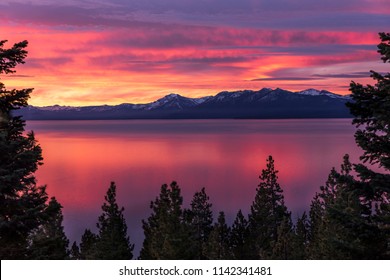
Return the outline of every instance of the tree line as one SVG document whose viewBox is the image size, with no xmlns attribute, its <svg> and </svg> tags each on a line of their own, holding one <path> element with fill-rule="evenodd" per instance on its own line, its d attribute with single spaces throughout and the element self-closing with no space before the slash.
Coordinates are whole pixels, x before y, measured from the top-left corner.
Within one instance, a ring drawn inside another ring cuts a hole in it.
<svg viewBox="0 0 390 280">
<path fill-rule="evenodd" d="M 311 201 L 309 211 L 304 213 L 294 222 L 284 200 L 283 191 L 278 182 L 278 174 L 273 157 L 268 156 L 266 168 L 262 170 L 254 199 L 246 216 L 239 209 L 232 225 L 226 223 L 224 212 L 219 212 L 214 222 L 211 201 L 204 188 L 195 193 L 188 208 L 183 208 L 183 199 L 179 185 L 175 182 L 161 186 L 159 195 L 150 203 L 151 214 L 142 223 L 144 238 L 139 258 L 144 259 L 360 259 L 390 259 L 390 74 L 383 75 L 371 70 L 371 77 L 376 81 L 375 85 L 364 86 L 352 81 L 350 85 L 353 101 L 347 104 L 354 117 L 353 123 L 358 128 L 355 134 L 356 144 L 364 150 L 360 163 L 352 164 L 346 154 L 339 169 L 332 168 L 325 184 L 321 186 Z M 8 90 L 0 81 L 0 259 L 133 259 L 134 246 L 131 242 L 123 214 L 124 208 L 119 206 L 116 200 L 116 185 L 112 182 L 106 193 L 97 225 L 98 234 L 86 228 L 79 244 L 74 243 L 70 246 L 62 225 L 63 218 L 61 204 L 53 197 L 49 199 L 45 186 L 37 186 L 34 173 L 42 162 L 42 151 L 36 140 L 33 132 L 24 133 L 25 121 L 19 116 L 14 116 L 13 111 L 26 106 L 32 89 Z M 27 55 L 27 41 L 17 43 L 8 49 L 4 48 L 6 41 L 0 41 L 0 74 L 14 73 L 16 65 L 23 63 Z M 390 33 L 379 33 L 381 41 L 377 48 L 384 63 L 390 62 Z"/>
</svg>

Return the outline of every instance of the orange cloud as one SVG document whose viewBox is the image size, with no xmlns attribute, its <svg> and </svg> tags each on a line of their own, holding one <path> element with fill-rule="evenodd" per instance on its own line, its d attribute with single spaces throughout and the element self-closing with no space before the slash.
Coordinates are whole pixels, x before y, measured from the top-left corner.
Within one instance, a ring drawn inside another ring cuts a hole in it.
<svg viewBox="0 0 390 280">
<path fill-rule="evenodd" d="M 263 87 L 284 87 L 291 90 L 298 90 L 312 86 L 314 79 L 320 88 L 347 94 L 345 86 L 350 83 L 346 79 L 318 78 L 314 76 L 322 73 L 323 69 L 329 67 L 337 69 L 337 65 L 373 61 L 377 59 L 375 49 L 378 35 L 370 33 L 326 31 L 318 32 L 293 30 L 287 31 L 245 28 L 193 26 L 174 24 L 139 23 L 125 28 L 94 27 L 84 28 L 61 27 L 8 25 L 1 35 L 11 42 L 27 39 L 29 42 L 27 63 L 17 68 L 19 76 L 3 78 L 7 86 L 18 88 L 31 87 L 35 88 L 31 101 L 32 105 L 79 105 L 131 103 L 145 103 L 172 92 L 195 97 L 213 94 L 223 90 L 256 89 Z M 277 73 L 293 68 L 294 72 L 285 79 Z M 361 68 L 353 71 L 368 71 Z M 310 73 L 301 69 L 310 69 Z M 372 50 L 367 48 L 372 45 Z"/>
</svg>

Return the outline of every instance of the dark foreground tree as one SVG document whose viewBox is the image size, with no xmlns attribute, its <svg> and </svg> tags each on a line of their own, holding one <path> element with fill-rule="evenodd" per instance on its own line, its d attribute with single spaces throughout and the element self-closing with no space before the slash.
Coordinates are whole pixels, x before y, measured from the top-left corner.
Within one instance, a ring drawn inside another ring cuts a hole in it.
<svg viewBox="0 0 390 280">
<path fill-rule="evenodd" d="M 352 165 L 349 161 L 348 155 L 346 155 L 339 173 L 333 168 L 325 186 L 321 187 L 321 192 L 312 203 L 316 208 L 312 207 L 312 211 L 318 213 L 315 219 L 317 222 L 312 224 L 316 227 L 312 229 L 312 235 L 310 247 L 310 258 L 319 259 L 380 259 L 385 257 L 386 248 L 387 244 L 385 235 L 381 232 L 374 219 L 376 214 L 373 211 L 371 200 L 366 200 L 357 186 L 361 183 L 352 176 Z"/>
<path fill-rule="evenodd" d="M 80 260 L 81 258 L 80 248 L 79 247 L 76 242 L 74 242 L 71 247 L 70 250 L 69 254 L 69 258 L 72 260 Z"/>
<path fill-rule="evenodd" d="M 37 187 L 34 173 L 42 162 L 42 151 L 36 140 L 33 132 L 24 134 L 25 121 L 19 116 L 14 115 L 16 110 L 26 106 L 32 89 L 7 90 L 4 84 L 0 82 L 0 259 L 19 259 L 30 258 L 28 250 L 28 238 L 33 231 L 49 220 L 45 212 L 48 198 L 45 187 Z M 27 54 L 27 41 L 20 42 L 8 49 L 4 48 L 5 41 L 0 41 L 0 74 L 14 73 L 14 67 L 18 64 L 22 64 Z"/>
<path fill-rule="evenodd" d="M 359 147 L 363 149 L 364 153 L 361 157 L 362 162 L 376 165 L 380 168 L 374 168 L 362 164 L 358 164 L 353 167 L 360 178 L 360 181 L 357 187 L 360 194 L 366 201 L 370 201 L 376 208 L 374 217 L 382 234 L 387 235 L 388 243 L 387 252 L 387 256 L 390 257 L 390 227 L 387 221 L 389 221 L 390 185 L 390 73 L 381 74 L 371 70 L 371 77 L 375 80 L 375 84 L 364 86 L 358 83 L 351 82 L 350 87 L 353 101 L 347 104 L 351 112 L 354 116 L 353 122 L 358 128 L 355 134 L 355 139 Z M 383 63 L 390 63 L 390 33 L 379 33 L 381 42 L 378 46 L 378 52 L 381 56 Z"/>
<path fill-rule="evenodd" d="M 97 248 L 98 236 L 88 229 L 86 229 L 83 234 L 81 238 L 80 249 L 79 259 L 86 260 L 93 260 L 97 259 Z"/>
<path fill-rule="evenodd" d="M 294 248 L 295 234 L 293 230 L 292 222 L 290 216 L 286 216 L 278 227 L 277 232 L 277 239 L 272 244 L 272 253 L 271 258 L 278 260 L 284 260 L 295 259 L 294 255 L 297 253 Z"/>
<path fill-rule="evenodd" d="M 103 212 L 98 221 L 97 226 L 99 230 L 98 239 L 96 246 L 96 259 L 117 260 L 129 260 L 133 258 L 133 253 L 134 245 L 130 243 L 130 240 L 127 234 L 127 226 L 123 214 L 124 208 L 119 207 L 116 200 L 116 186 L 114 182 L 112 182 L 105 197 L 105 201 L 102 207 Z"/>
<path fill-rule="evenodd" d="M 239 210 L 233 223 L 231 230 L 230 239 L 230 243 L 232 254 L 232 258 L 235 259 L 241 260 L 242 259 L 246 259 L 247 254 L 246 253 L 246 240 L 248 233 L 248 222 L 244 216 L 241 210 Z"/>
<path fill-rule="evenodd" d="M 201 191 L 195 193 L 190 205 L 192 207 L 185 211 L 185 220 L 189 223 L 189 227 L 191 231 L 191 244 L 188 244 L 188 246 L 192 245 L 192 249 L 193 255 L 190 259 L 205 259 L 203 252 L 203 248 L 204 248 L 209 236 L 212 229 L 213 218 L 213 214 L 211 209 L 212 205 L 209 200 L 209 197 L 206 193 L 205 188 L 202 188 Z"/>
<path fill-rule="evenodd" d="M 310 226 L 308 218 L 306 212 L 304 212 L 301 217 L 298 218 L 295 228 L 294 244 L 293 245 L 294 251 L 292 257 L 294 259 L 302 260 L 307 259 L 307 254 L 309 242 L 309 236 Z"/>
<path fill-rule="evenodd" d="M 176 182 L 172 182 L 169 186 L 165 184 L 161 186 L 160 194 L 150 205 L 152 212 L 147 221 L 143 220 L 144 240 L 140 255 L 141 259 L 163 260 L 176 259 L 190 259 L 193 255 L 192 246 L 190 246 L 190 240 L 191 232 L 188 225 L 185 221 L 182 206 L 183 200 L 180 189 Z"/>
<path fill-rule="evenodd" d="M 227 226 L 224 212 L 220 212 L 217 221 L 214 225 L 207 242 L 204 248 L 204 254 L 207 259 L 212 260 L 223 260 L 232 259 L 232 255 L 230 245 L 230 228 Z"/>
<path fill-rule="evenodd" d="M 365 184 L 366 196 L 378 198 L 384 193 L 390 193 L 390 129 L 390 73 L 383 75 L 371 70 L 371 77 L 377 82 L 374 86 L 370 85 L 364 86 L 358 83 L 351 82 L 350 89 L 353 102 L 348 103 L 347 105 L 354 116 L 353 123 L 359 128 L 355 134 L 355 139 L 358 145 L 365 151 L 361 157 L 362 163 L 377 164 L 383 168 L 383 172 L 377 172 L 362 164 L 358 164 L 355 168 L 362 180 Z M 378 51 L 382 56 L 383 62 L 390 62 L 389 44 L 390 40 L 390 33 L 380 33 L 380 37 L 382 41 L 378 46 Z"/>
<path fill-rule="evenodd" d="M 323 226 L 324 216 L 324 204 L 320 196 L 320 194 L 316 193 L 312 200 L 310 207 L 309 216 L 309 227 L 308 236 L 307 255 L 307 259 L 320 259 L 322 255 L 322 251 L 321 232 Z"/>
<path fill-rule="evenodd" d="M 273 157 L 268 156 L 266 169 L 264 169 L 259 177 L 261 181 L 257 189 L 256 195 L 250 211 L 248 225 L 248 237 L 245 245 L 246 245 L 247 258 L 254 259 L 268 259 L 272 257 L 273 251 L 273 245 L 278 241 L 278 229 L 286 218 L 290 218 L 290 214 L 284 203 L 284 199 L 283 192 L 278 182 L 277 170 L 275 170 Z"/>
<path fill-rule="evenodd" d="M 45 213 L 47 216 L 47 221 L 39 226 L 37 229 L 33 230 L 29 237 L 29 258 L 34 259 L 57 260 L 66 259 L 69 257 L 69 253 L 68 249 L 69 241 L 64 232 L 64 229 L 62 225 L 63 220 L 62 209 L 61 211 L 62 206 L 59 204 L 55 198 L 51 198 L 47 208 L 46 207 Z"/>
</svg>

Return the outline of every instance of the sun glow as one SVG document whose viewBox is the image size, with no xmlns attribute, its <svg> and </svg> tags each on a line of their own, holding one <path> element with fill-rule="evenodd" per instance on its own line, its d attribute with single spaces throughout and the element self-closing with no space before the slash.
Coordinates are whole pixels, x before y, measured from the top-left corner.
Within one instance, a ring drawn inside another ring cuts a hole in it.
<svg viewBox="0 0 390 280">
<path fill-rule="evenodd" d="M 230 21 L 222 20 L 213 23 L 205 19 L 203 24 L 187 21 L 178 16 L 169 20 L 145 15 L 144 19 L 116 16 L 115 6 L 105 6 L 106 13 L 101 12 L 99 4 L 95 10 L 85 7 L 75 8 L 71 3 L 59 12 L 57 5 L 21 4 L 17 6 L 10 4 L 2 4 L 0 38 L 9 40 L 9 44 L 23 40 L 29 40 L 27 63 L 18 67 L 16 75 L 1 77 L 8 88 L 35 88 L 30 103 L 39 106 L 58 104 L 63 105 L 88 105 L 150 102 L 172 92 L 191 97 L 214 95 L 223 90 L 259 89 L 263 87 L 280 87 L 289 90 L 300 90 L 313 87 L 348 95 L 348 87 L 351 77 L 363 82 L 369 79 L 361 73 L 368 71 L 367 65 L 376 65 L 378 58 L 375 50 L 378 39 L 377 30 L 355 27 L 325 25 L 321 28 L 310 27 L 309 23 L 319 25 L 309 18 L 307 24 L 299 26 L 287 25 L 281 27 L 269 17 L 268 25 L 259 19 L 247 22 L 247 26 L 238 24 L 232 15 Z M 381 19 L 380 9 L 367 8 L 368 16 Z M 283 13 L 271 9 L 269 15 Z M 378 71 L 385 68 L 380 65 Z"/>
</svg>

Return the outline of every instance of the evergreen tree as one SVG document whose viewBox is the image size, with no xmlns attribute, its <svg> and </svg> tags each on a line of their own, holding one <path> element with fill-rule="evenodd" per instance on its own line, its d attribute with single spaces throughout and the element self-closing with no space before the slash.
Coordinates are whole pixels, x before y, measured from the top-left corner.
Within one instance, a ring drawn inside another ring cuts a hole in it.
<svg viewBox="0 0 390 280">
<path fill-rule="evenodd" d="M 355 185 L 360 183 L 351 175 L 352 165 L 349 161 L 348 155 L 345 155 L 340 174 L 333 168 L 330 174 L 326 185 L 321 188 L 321 192 L 319 196 L 321 201 L 321 207 L 323 212 L 322 221 L 318 229 L 316 243 L 312 243 L 312 247 L 317 246 L 315 258 L 332 259 L 372 259 L 383 258 L 386 250 L 386 241 L 384 236 L 380 231 L 374 221 L 371 202 L 362 197 L 359 189 Z"/>
<path fill-rule="evenodd" d="M 123 214 L 124 208 L 119 208 L 116 199 L 116 186 L 114 182 L 112 182 L 105 197 L 105 201 L 102 207 L 103 212 L 98 221 L 97 226 L 99 230 L 98 240 L 96 246 L 96 259 L 119 260 L 128 260 L 133 258 L 133 253 L 134 245 L 130 243 L 130 239 L 127 235 L 127 226 Z"/>
<path fill-rule="evenodd" d="M 86 229 L 83 234 L 81 238 L 80 249 L 80 259 L 85 260 L 93 260 L 97 259 L 97 248 L 98 236 L 92 232 L 88 229 Z"/>
<path fill-rule="evenodd" d="M 47 221 L 46 209 L 48 196 L 44 187 L 37 187 L 34 173 L 42 162 L 42 151 L 36 140 L 33 132 L 24 134 L 25 121 L 19 116 L 14 115 L 15 110 L 25 107 L 33 89 L 7 90 L 4 84 L 0 82 L 0 259 L 21 259 L 28 258 L 28 236 L 43 223 Z M 5 41 L 0 41 L 0 74 L 15 73 L 14 67 L 19 64 L 23 64 L 27 53 L 25 49 L 28 43 L 25 41 L 15 44 L 9 49 L 4 48 Z"/>
<path fill-rule="evenodd" d="M 375 214 L 372 207 L 372 201 L 363 196 L 357 186 L 360 183 L 355 180 L 351 174 L 352 166 L 347 155 L 344 160 L 344 162 L 341 167 L 341 174 L 337 174 L 337 188 L 334 201 L 327 206 L 325 214 L 325 225 L 329 225 L 324 231 L 327 237 L 328 245 L 332 250 L 328 256 L 330 258 L 337 258 L 366 259 L 380 259 L 385 257 L 384 254 L 387 246 L 384 235 L 377 226 L 373 218 Z M 326 234 L 328 229 L 332 230 Z"/>
<path fill-rule="evenodd" d="M 277 170 L 275 170 L 273 157 L 269 156 L 266 169 L 264 169 L 259 177 L 261 181 L 257 189 L 257 192 L 249 214 L 248 235 L 246 245 L 246 249 L 248 254 L 248 258 L 253 259 L 267 259 L 271 258 L 273 249 L 272 246 L 278 240 L 278 228 L 286 217 L 288 218 L 290 215 L 284 203 L 284 199 L 283 192 L 278 182 Z"/>
<path fill-rule="evenodd" d="M 374 211 L 376 223 L 382 234 L 387 235 L 387 257 L 390 257 L 390 230 L 388 224 L 383 222 L 388 220 L 388 211 L 383 211 L 379 209 L 388 209 L 390 201 L 390 73 L 381 74 L 371 70 L 371 77 L 375 80 L 375 85 L 370 85 L 364 86 L 358 83 L 351 82 L 350 89 L 353 102 L 348 103 L 347 105 L 354 116 L 353 122 L 358 128 L 355 134 L 355 139 L 359 147 L 363 148 L 364 154 L 361 156 L 362 164 L 357 164 L 353 167 L 361 180 L 356 186 L 365 200 L 371 200 L 371 204 L 376 206 L 377 211 Z M 378 46 L 378 52 L 381 56 L 383 63 L 390 63 L 390 33 L 379 33 L 381 42 Z M 364 163 L 375 164 L 381 168 L 374 169 L 364 165 Z"/>
<path fill-rule="evenodd" d="M 70 259 L 73 260 L 80 260 L 81 258 L 80 248 L 79 247 L 76 242 L 73 242 L 73 243 L 70 250 L 69 255 Z"/>
<path fill-rule="evenodd" d="M 213 214 L 211 209 L 212 205 L 209 201 L 209 198 L 206 193 L 203 187 L 200 192 L 196 192 L 191 202 L 191 209 L 185 212 L 186 219 L 189 223 L 190 228 L 192 233 L 191 242 L 194 248 L 192 249 L 194 254 L 192 258 L 197 259 L 205 259 L 205 256 L 203 254 L 203 249 L 208 239 L 210 233 L 212 229 L 213 218 Z"/>
<path fill-rule="evenodd" d="M 376 82 L 375 86 L 370 85 L 364 86 L 355 82 L 351 82 L 350 86 L 351 96 L 354 101 L 347 104 L 351 112 L 354 116 L 353 123 L 359 128 L 355 134 L 355 139 L 359 147 L 363 149 L 364 153 L 361 157 L 361 161 L 373 164 L 377 164 L 384 169 L 385 173 L 376 172 L 361 164 L 357 165 L 357 170 L 363 181 L 369 181 L 370 191 L 369 195 L 381 195 L 383 192 L 390 193 L 390 174 L 387 173 L 390 171 L 390 73 L 383 75 L 371 70 L 371 76 Z M 382 41 L 378 46 L 378 51 L 382 56 L 383 63 L 390 62 L 390 33 L 380 33 L 380 37 Z"/>
<path fill-rule="evenodd" d="M 315 195 L 311 205 L 310 216 L 311 222 L 309 238 L 310 242 L 309 249 L 309 257 L 316 259 L 329 259 L 332 254 L 336 255 L 329 243 L 332 238 L 334 238 L 333 234 L 336 232 L 336 225 L 330 220 L 329 213 L 331 207 L 335 206 L 336 199 L 340 202 L 342 201 L 339 194 L 346 191 L 346 188 L 351 189 L 352 182 L 353 180 L 349 174 L 351 170 L 348 155 L 344 155 L 344 162 L 342 168 L 344 175 L 348 176 L 348 185 L 340 183 L 341 175 L 338 173 L 335 168 L 332 168 L 325 185 L 320 187 L 321 192 Z"/>
<path fill-rule="evenodd" d="M 292 224 L 291 218 L 290 216 L 286 216 L 278 227 L 277 232 L 277 240 L 272 243 L 272 254 L 271 258 L 278 260 L 286 260 L 293 259 L 296 252 L 294 252 L 294 245 L 295 237 Z"/>
<path fill-rule="evenodd" d="M 307 249 L 309 242 L 309 231 L 310 227 L 308 218 L 306 213 L 305 211 L 299 219 L 298 217 L 297 223 L 295 228 L 294 245 L 294 250 L 292 258 L 295 259 L 302 260 L 307 259 Z"/>
<path fill-rule="evenodd" d="M 180 259 L 190 259 L 193 255 L 192 246 L 190 246 L 190 240 L 191 232 L 188 227 L 188 223 L 185 222 L 182 206 L 183 200 L 180 189 L 176 182 L 172 182 L 169 186 L 165 184 L 161 186 L 160 194 L 150 205 L 152 212 L 147 221 L 143 221 L 143 227 L 145 239 L 140 254 L 140 259 L 154 259 L 159 260 Z"/>
<path fill-rule="evenodd" d="M 208 240 L 204 249 L 204 254 L 208 260 L 222 260 L 231 259 L 232 255 L 230 247 L 229 236 L 230 238 L 230 229 L 227 225 L 225 220 L 225 216 L 224 212 L 220 212 L 218 218 L 217 223 L 215 223 L 211 232 Z"/>
<path fill-rule="evenodd" d="M 373 218 L 374 221 L 378 227 L 381 233 L 385 238 L 386 240 L 387 246 L 384 246 L 382 253 L 383 259 L 390 259 L 390 203 L 388 202 L 389 203 L 384 203 L 376 204 L 374 213 Z"/>
<path fill-rule="evenodd" d="M 310 206 L 309 217 L 309 227 L 308 238 L 307 255 L 307 259 L 322 259 L 322 247 L 321 249 L 323 243 L 321 239 L 321 231 L 323 226 L 324 216 L 324 206 L 319 194 L 316 193 L 312 201 Z"/>
<path fill-rule="evenodd" d="M 62 225 L 63 219 L 62 211 L 61 209 L 62 207 L 53 196 L 50 201 L 47 208 L 46 207 L 45 213 L 47 216 L 47 220 L 31 233 L 29 237 L 29 243 L 32 243 L 29 246 L 29 257 L 33 259 L 59 260 L 64 259 L 69 259 L 69 254 L 68 249 L 69 241 L 64 232 L 64 229 Z"/>
<path fill-rule="evenodd" d="M 246 259 L 247 254 L 246 253 L 246 244 L 245 244 L 248 232 L 248 222 L 244 216 L 241 210 L 239 210 L 233 223 L 230 236 L 230 243 L 232 254 L 232 258 L 240 260 L 245 259 Z"/>
</svg>

